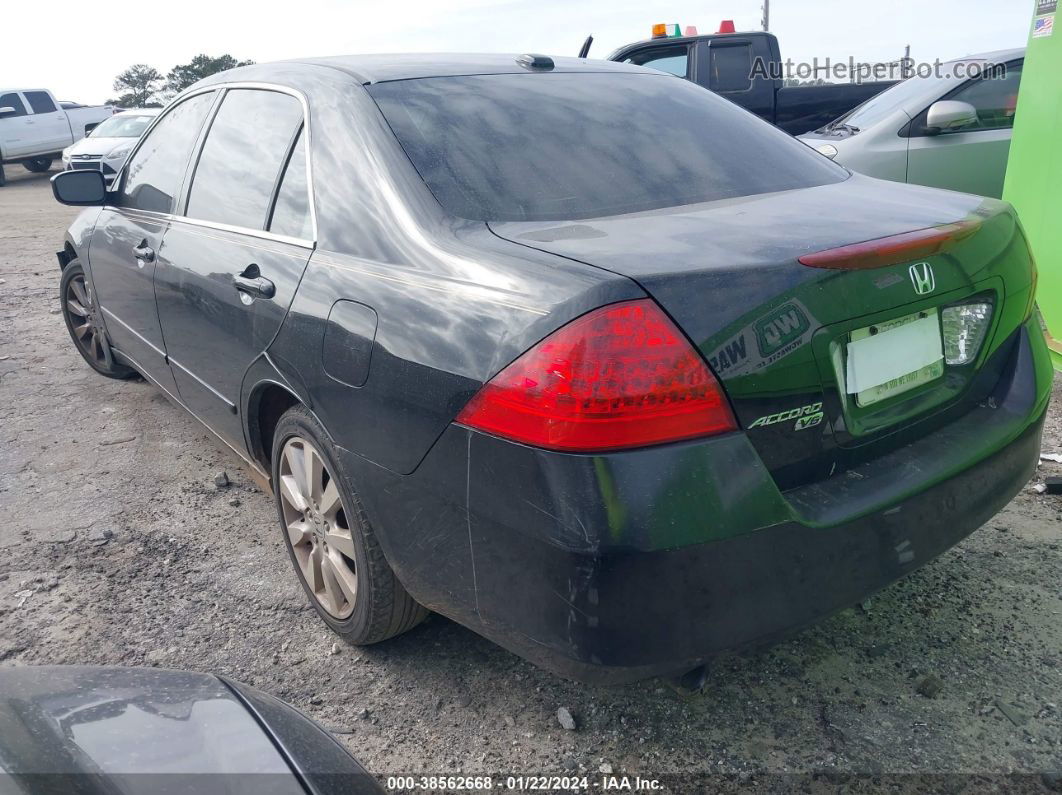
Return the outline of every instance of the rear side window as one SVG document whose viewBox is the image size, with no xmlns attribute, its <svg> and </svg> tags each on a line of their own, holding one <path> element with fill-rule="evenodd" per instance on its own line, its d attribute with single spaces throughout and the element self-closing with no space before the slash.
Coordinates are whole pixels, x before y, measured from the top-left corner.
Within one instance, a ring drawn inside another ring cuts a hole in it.
<svg viewBox="0 0 1062 795">
<path fill-rule="evenodd" d="M 709 47 L 710 79 L 709 85 L 712 90 L 723 93 L 747 91 L 752 86 L 752 69 L 751 44 L 722 44 L 713 40 Z"/>
<path fill-rule="evenodd" d="M 1 118 L 12 118 L 18 116 L 22 116 L 26 115 L 26 109 L 21 99 L 17 93 L 0 94 L 0 108 L 5 108 L 9 107 L 14 109 L 14 113 L 7 113 L 0 117 Z"/>
<path fill-rule="evenodd" d="M 47 93 L 43 91 L 28 91 L 24 93 L 34 113 L 39 114 L 54 113 L 57 109 L 55 104 Z"/>
<path fill-rule="evenodd" d="M 443 207 L 454 215 L 477 220 L 568 220 L 633 212 L 826 184 L 846 180 L 848 172 L 789 136 L 724 99 L 692 83 L 652 73 L 546 73 L 419 79 L 380 83 L 368 87 L 410 159 Z"/>
<path fill-rule="evenodd" d="M 171 213 L 193 148 L 214 98 L 213 91 L 189 98 L 167 112 L 149 133 L 128 163 L 119 199 L 121 206 L 153 212 Z"/>
<path fill-rule="evenodd" d="M 194 175 L 186 213 L 187 217 L 258 230 L 265 229 L 270 202 L 282 168 L 303 120 L 301 103 L 290 95 L 268 90 L 238 89 L 227 93 L 207 135 Z"/>
<path fill-rule="evenodd" d="M 304 133 L 300 133 L 296 141 L 283 175 L 269 226 L 269 231 L 281 235 L 307 240 L 311 239 L 313 235 L 308 194 L 306 161 L 303 140 Z"/>
</svg>

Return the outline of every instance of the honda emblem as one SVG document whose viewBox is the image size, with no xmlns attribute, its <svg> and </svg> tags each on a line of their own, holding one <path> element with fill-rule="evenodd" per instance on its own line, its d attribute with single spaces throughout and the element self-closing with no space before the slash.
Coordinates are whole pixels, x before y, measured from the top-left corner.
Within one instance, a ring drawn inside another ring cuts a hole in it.
<svg viewBox="0 0 1062 795">
<path fill-rule="evenodd" d="M 910 266 L 909 271 L 910 278 L 915 291 L 919 295 L 927 295 L 933 292 L 935 288 L 935 279 L 932 268 L 928 262 L 922 262 Z"/>
</svg>

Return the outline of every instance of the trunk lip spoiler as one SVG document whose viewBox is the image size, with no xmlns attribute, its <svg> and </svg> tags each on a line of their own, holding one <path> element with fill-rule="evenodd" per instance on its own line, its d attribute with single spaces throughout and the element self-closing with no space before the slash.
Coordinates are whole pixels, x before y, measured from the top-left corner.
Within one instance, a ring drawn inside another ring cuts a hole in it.
<svg viewBox="0 0 1062 795">
<path fill-rule="evenodd" d="M 865 270 L 885 267 L 940 254 L 977 233 L 982 225 L 982 220 L 977 218 L 958 221 L 850 244 L 803 255 L 797 259 L 802 264 L 809 267 L 840 270 Z"/>
</svg>

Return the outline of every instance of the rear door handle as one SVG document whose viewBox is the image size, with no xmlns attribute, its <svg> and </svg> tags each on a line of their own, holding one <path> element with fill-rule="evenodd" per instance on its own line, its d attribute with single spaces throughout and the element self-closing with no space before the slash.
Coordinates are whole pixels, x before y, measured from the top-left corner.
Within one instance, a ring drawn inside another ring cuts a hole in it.
<svg viewBox="0 0 1062 795">
<path fill-rule="evenodd" d="M 140 244 L 132 248 L 132 252 L 134 256 L 138 261 L 149 262 L 153 262 L 155 258 L 155 251 L 148 245 L 146 240 L 142 240 Z"/>
<path fill-rule="evenodd" d="M 260 270 L 256 264 L 251 264 L 240 274 L 232 276 L 234 287 L 240 292 L 251 296 L 269 299 L 273 298 L 276 292 L 274 283 L 260 274 Z"/>
</svg>

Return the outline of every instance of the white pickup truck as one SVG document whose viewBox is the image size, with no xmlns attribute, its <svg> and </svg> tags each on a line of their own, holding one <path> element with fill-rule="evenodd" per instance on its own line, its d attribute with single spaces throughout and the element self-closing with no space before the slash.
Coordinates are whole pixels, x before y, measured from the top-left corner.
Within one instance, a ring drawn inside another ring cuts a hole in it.
<svg viewBox="0 0 1062 795">
<path fill-rule="evenodd" d="M 111 116 L 116 110 L 110 106 L 87 106 L 63 107 L 49 91 L 40 89 L 0 89 L 0 186 L 5 184 L 3 163 L 21 163 L 29 170 L 35 172 L 47 171 L 53 160 L 57 159 L 64 148 L 81 139 L 98 124 Z"/>
</svg>

